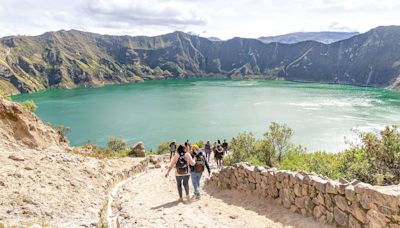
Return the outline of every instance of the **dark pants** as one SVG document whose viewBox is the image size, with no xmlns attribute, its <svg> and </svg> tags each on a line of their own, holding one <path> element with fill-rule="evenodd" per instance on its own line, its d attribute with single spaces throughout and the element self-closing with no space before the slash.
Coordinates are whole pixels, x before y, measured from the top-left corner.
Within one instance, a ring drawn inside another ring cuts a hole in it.
<svg viewBox="0 0 400 228">
<path fill-rule="evenodd" d="M 187 175 L 185 176 L 176 176 L 177 187 L 178 189 L 179 197 L 182 198 L 182 183 L 185 189 L 185 192 L 188 197 L 189 193 L 189 186 L 188 181 L 189 183 L 189 177 L 191 176 Z"/>
</svg>

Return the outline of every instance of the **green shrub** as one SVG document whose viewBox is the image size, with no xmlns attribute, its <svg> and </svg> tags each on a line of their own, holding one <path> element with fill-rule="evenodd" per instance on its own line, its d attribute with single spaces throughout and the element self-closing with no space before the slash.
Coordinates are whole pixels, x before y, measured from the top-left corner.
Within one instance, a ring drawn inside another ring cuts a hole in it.
<svg viewBox="0 0 400 228">
<path fill-rule="evenodd" d="M 336 154 L 324 152 L 307 153 L 304 148 L 300 147 L 296 147 L 288 151 L 279 164 L 278 167 L 280 169 L 296 171 L 303 171 L 314 172 L 327 177 L 335 179 L 346 176 L 341 172 L 341 167 L 342 161 L 340 157 Z"/>
<path fill-rule="evenodd" d="M 361 143 L 358 145 L 352 145 L 352 148 L 341 153 L 343 161 L 342 166 L 342 172 L 350 179 L 354 178 L 372 184 L 400 184 L 400 133 L 397 126 L 387 126 L 386 128 L 378 133 L 358 133 Z"/>
<path fill-rule="evenodd" d="M 5 91 L 1 90 L 0 91 L 0 99 L 4 99 L 12 101 L 10 100 L 12 100 L 11 97 L 12 96 L 7 96 Z"/>
<path fill-rule="evenodd" d="M 290 140 L 293 134 L 293 130 L 290 128 L 285 124 L 281 125 L 275 122 L 272 122 L 269 126 L 269 131 L 264 134 L 265 139 L 269 145 L 268 146 L 271 150 L 268 155 L 268 156 L 276 158 L 278 162 L 280 162 L 292 145 L 290 142 Z"/>
<path fill-rule="evenodd" d="M 204 142 L 203 140 L 199 140 L 195 143 L 198 147 L 199 145 L 199 148 L 203 148 L 205 143 Z"/>
<path fill-rule="evenodd" d="M 112 151 L 116 153 L 117 153 L 128 150 L 127 149 L 127 144 L 125 140 L 121 138 L 113 137 L 112 137 L 108 140 L 107 144 L 107 148 Z"/>
<path fill-rule="evenodd" d="M 21 105 L 25 107 L 29 110 L 33 112 L 36 111 L 37 107 L 36 103 L 32 100 L 27 100 L 21 103 Z"/>
<path fill-rule="evenodd" d="M 255 147 L 256 139 L 252 133 L 242 132 L 244 133 L 239 133 L 237 136 L 232 139 L 230 145 L 231 152 L 228 157 L 227 155 L 224 159 L 224 163 L 227 165 L 232 165 L 236 163 L 244 161 L 248 161 L 250 157 L 255 156 Z"/>
<path fill-rule="evenodd" d="M 65 125 L 57 125 L 59 126 L 55 126 L 57 127 L 55 128 L 58 133 L 63 137 L 66 137 L 67 134 L 70 133 L 71 129 L 68 127 L 63 126 Z M 51 126 L 51 123 L 48 125 Z"/>
<path fill-rule="evenodd" d="M 93 151 L 93 156 L 98 158 L 102 158 L 119 157 L 124 157 L 128 156 L 128 150 L 126 150 L 114 151 L 107 148 L 95 148 Z"/>
<path fill-rule="evenodd" d="M 159 154 L 166 154 L 170 153 L 170 149 L 169 146 L 171 142 L 164 142 L 160 144 L 157 149 L 156 153 Z"/>
</svg>

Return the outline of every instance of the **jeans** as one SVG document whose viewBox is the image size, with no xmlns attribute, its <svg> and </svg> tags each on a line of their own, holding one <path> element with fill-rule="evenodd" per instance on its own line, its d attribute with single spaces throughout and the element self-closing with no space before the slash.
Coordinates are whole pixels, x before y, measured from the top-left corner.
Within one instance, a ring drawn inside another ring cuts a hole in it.
<svg viewBox="0 0 400 228">
<path fill-rule="evenodd" d="M 178 189 L 179 197 L 182 198 L 182 183 L 184 187 L 185 188 L 185 192 L 188 197 L 189 193 L 189 186 L 188 182 L 190 177 L 189 175 L 184 175 L 186 176 L 176 176 L 177 187 Z"/>
<path fill-rule="evenodd" d="M 191 176 L 192 182 L 194 188 L 194 192 L 195 194 L 199 194 L 200 185 L 200 181 L 202 176 L 202 172 L 196 173 L 198 172 L 191 172 Z"/>
</svg>

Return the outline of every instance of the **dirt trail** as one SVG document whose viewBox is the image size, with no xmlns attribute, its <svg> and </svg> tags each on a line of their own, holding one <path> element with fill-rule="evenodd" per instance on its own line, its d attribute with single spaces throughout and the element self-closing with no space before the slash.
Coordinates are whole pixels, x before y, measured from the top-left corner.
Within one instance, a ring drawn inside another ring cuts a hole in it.
<svg viewBox="0 0 400 228">
<path fill-rule="evenodd" d="M 305 218 L 298 214 L 293 213 L 279 205 L 268 202 L 257 197 L 249 197 L 236 191 L 220 191 L 216 189 L 208 189 L 202 192 L 202 198 L 198 200 L 193 199 L 189 202 L 182 203 L 177 201 L 178 197 L 175 181 L 175 177 L 171 174 L 168 178 L 164 178 L 165 169 L 153 169 L 144 174 L 132 179 L 123 184 L 114 199 L 112 206 L 113 216 L 118 218 L 119 227 L 233 227 L 302 227 L 312 228 L 329 227 L 318 223 L 311 218 Z M 191 196 L 192 194 L 192 186 L 190 181 Z M 203 176 L 202 181 L 206 178 Z"/>
</svg>

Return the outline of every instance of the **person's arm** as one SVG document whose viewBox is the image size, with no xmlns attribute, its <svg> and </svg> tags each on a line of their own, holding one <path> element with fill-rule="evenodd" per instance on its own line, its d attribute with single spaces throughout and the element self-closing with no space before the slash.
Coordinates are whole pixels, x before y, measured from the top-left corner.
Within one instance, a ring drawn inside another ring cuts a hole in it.
<svg viewBox="0 0 400 228">
<path fill-rule="evenodd" d="M 195 161 L 190 154 L 191 153 L 186 153 L 185 157 L 187 162 L 191 165 L 194 166 L 195 165 Z"/>
<path fill-rule="evenodd" d="M 171 162 L 168 167 L 167 174 L 166 172 L 165 177 L 167 177 L 171 170 L 175 165 L 178 159 L 178 155 L 179 154 L 175 153 Z"/>
<path fill-rule="evenodd" d="M 211 170 L 208 162 L 204 155 L 203 153 L 203 155 L 205 163 L 205 165 L 210 176 L 211 173 Z"/>
</svg>

